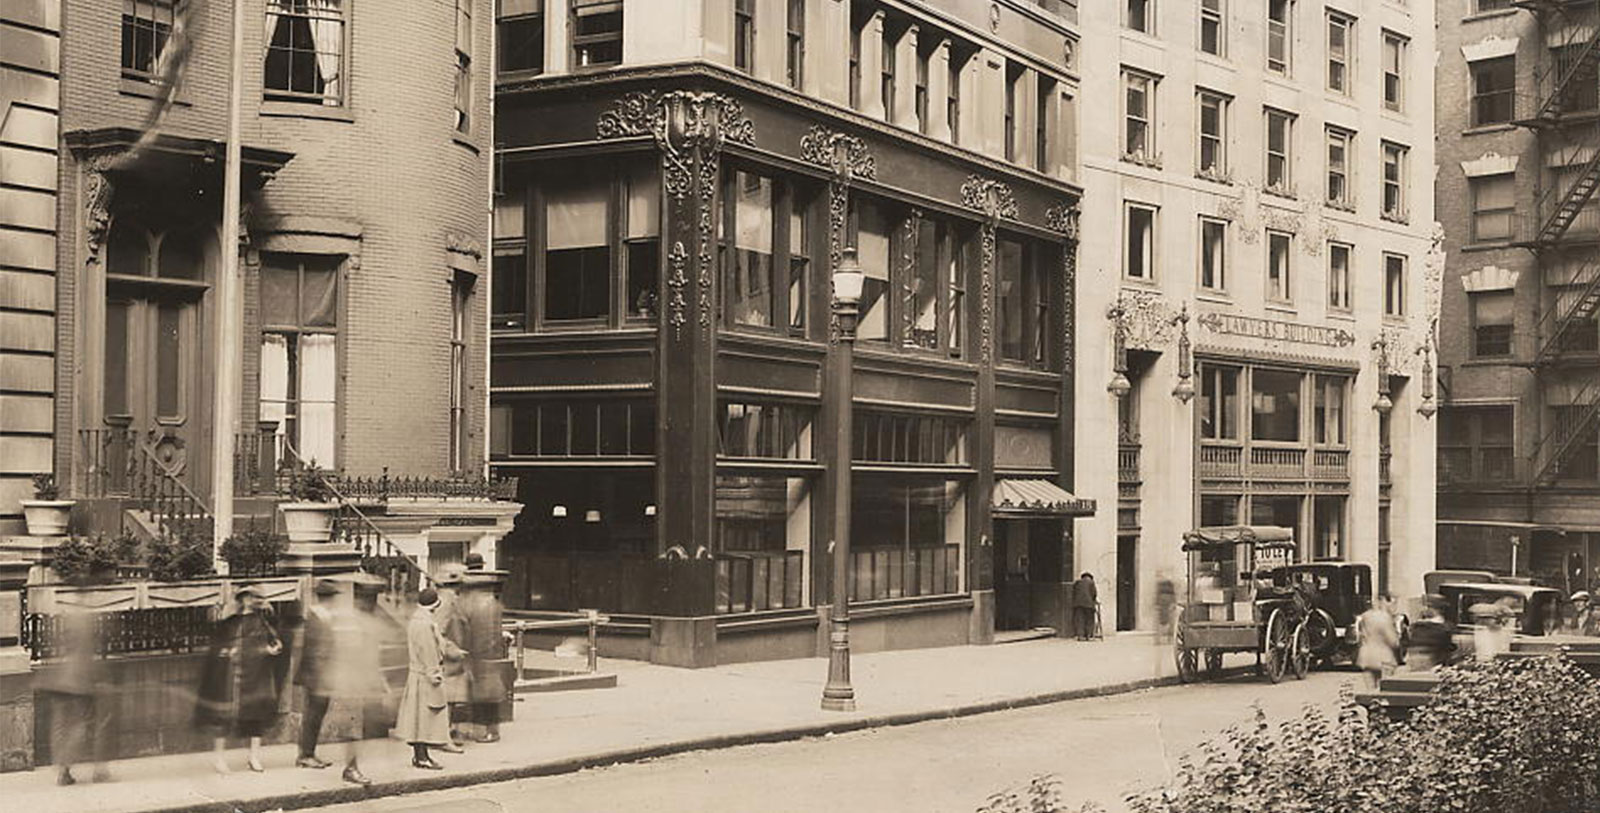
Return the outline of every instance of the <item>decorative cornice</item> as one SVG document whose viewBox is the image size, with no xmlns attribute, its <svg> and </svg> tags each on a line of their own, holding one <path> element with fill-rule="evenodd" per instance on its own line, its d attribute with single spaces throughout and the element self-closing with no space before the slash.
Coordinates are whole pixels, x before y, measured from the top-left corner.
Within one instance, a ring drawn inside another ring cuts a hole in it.
<svg viewBox="0 0 1600 813">
<path fill-rule="evenodd" d="M 614 102 L 612 108 L 599 116 L 596 123 L 597 138 L 604 140 L 645 135 L 652 136 L 663 155 L 663 187 L 667 194 L 680 202 L 690 194 L 696 181 L 691 165 L 697 152 L 702 160 L 715 160 L 725 142 L 754 145 L 753 123 L 745 116 L 741 103 L 729 96 L 710 92 L 649 90 L 627 93 Z"/>
<path fill-rule="evenodd" d="M 119 157 L 123 154 L 121 150 L 98 150 L 84 156 L 84 187 L 83 198 L 88 260 L 93 263 L 98 260 L 111 223 L 110 206 L 114 188 L 109 173 Z"/>
<path fill-rule="evenodd" d="M 861 139 L 851 135 L 834 131 L 820 125 L 813 125 L 800 140 L 800 158 L 815 165 L 831 169 L 837 177 L 846 180 L 856 178 L 872 180 L 876 178 L 875 159 Z"/>
<path fill-rule="evenodd" d="M 482 244 L 475 240 L 454 231 L 447 231 L 445 235 L 447 251 L 464 254 L 481 260 L 484 255 Z"/>
<path fill-rule="evenodd" d="M 967 177 L 960 189 L 960 201 L 964 207 L 980 212 L 991 218 L 1002 217 L 1016 219 L 1018 215 L 1018 206 L 1011 187 L 1004 182 L 972 174 Z"/>
</svg>

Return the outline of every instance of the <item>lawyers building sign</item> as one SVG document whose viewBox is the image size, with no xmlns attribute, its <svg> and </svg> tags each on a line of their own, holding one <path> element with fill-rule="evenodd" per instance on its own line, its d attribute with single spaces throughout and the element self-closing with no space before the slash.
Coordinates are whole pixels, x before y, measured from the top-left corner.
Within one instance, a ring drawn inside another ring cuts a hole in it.
<svg viewBox="0 0 1600 813">
<path fill-rule="evenodd" d="M 1197 323 L 1216 334 L 1235 335 L 1259 339 L 1337 347 L 1344 347 L 1353 343 L 1356 337 L 1346 329 L 1229 314 L 1209 312 L 1197 317 Z"/>
</svg>

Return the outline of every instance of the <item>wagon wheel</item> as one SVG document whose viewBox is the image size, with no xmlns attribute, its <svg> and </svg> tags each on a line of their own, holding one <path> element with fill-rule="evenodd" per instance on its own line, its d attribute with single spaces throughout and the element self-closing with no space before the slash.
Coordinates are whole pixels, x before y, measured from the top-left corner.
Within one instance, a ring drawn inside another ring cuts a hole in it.
<svg viewBox="0 0 1600 813">
<path fill-rule="evenodd" d="M 1204 665 L 1207 678 L 1213 680 L 1220 678 L 1222 670 L 1223 650 L 1216 648 L 1208 648 L 1204 650 Z"/>
<path fill-rule="evenodd" d="M 1191 683 L 1197 681 L 1198 675 L 1197 650 L 1188 646 L 1188 636 L 1185 630 L 1185 625 L 1180 621 L 1176 626 L 1174 638 L 1174 654 L 1180 681 L 1184 683 Z"/>
<path fill-rule="evenodd" d="M 1290 654 L 1290 668 L 1297 679 L 1303 680 L 1308 672 L 1312 655 L 1310 641 L 1310 634 L 1307 622 L 1303 620 L 1295 627 Z"/>
<path fill-rule="evenodd" d="M 1320 608 L 1313 608 L 1301 624 L 1306 628 L 1306 644 L 1313 655 L 1321 662 L 1331 664 L 1340 653 L 1341 644 L 1334 621 L 1328 613 Z"/>
<path fill-rule="evenodd" d="M 1262 644 L 1263 670 L 1269 681 L 1274 684 L 1280 683 L 1285 674 L 1289 659 L 1293 632 L 1286 615 L 1281 608 L 1272 611 L 1263 634 Z"/>
</svg>

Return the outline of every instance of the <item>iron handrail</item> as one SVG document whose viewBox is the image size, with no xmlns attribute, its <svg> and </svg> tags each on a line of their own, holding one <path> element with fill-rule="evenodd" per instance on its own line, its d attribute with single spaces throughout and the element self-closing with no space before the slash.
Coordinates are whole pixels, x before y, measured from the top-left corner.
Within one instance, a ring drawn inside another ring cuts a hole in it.
<svg viewBox="0 0 1600 813">
<path fill-rule="evenodd" d="M 383 553 L 386 558 L 397 559 L 405 564 L 406 568 L 418 578 L 418 586 L 423 586 L 432 581 L 426 572 L 409 556 L 404 553 L 397 544 L 346 496 L 337 487 L 331 478 L 323 476 L 322 479 L 328 490 L 334 497 L 341 509 L 349 511 L 360 523 L 366 527 L 384 547 Z M 303 458 L 286 437 L 283 441 L 283 447 L 293 459 L 293 464 L 303 470 L 315 472 L 318 476 L 322 475 Z"/>
</svg>

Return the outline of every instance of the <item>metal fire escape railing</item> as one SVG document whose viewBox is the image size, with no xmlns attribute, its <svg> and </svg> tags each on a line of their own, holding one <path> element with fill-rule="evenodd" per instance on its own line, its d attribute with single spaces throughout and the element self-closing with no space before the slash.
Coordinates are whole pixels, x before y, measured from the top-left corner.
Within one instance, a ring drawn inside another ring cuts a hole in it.
<svg viewBox="0 0 1600 813">
<path fill-rule="evenodd" d="M 413 558 L 409 556 L 340 489 L 332 472 L 325 472 L 310 465 L 285 438 L 283 442 L 283 464 L 293 475 L 304 476 L 308 474 L 321 477 L 339 510 L 334 527 L 334 539 L 353 545 L 362 555 L 362 567 L 370 573 L 389 579 L 391 596 L 413 593 L 431 580 Z"/>
<path fill-rule="evenodd" d="M 1534 451 L 1533 460 L 1537 468 L 1534 486 L 1547 488 L 1558 479 L 1564 466 L 1574 451 L 1585 444 L 1585 440 L 1595 428 L 1600 412 L 1600 377 L 1586 377 L 1583 387 L 1573 398 L 1571 405 L 1554 411 L 1550 426 L 1545 431 Z"/>
<path fill-rule="evenodd" d="M 1557 359 L 1570 344 L 1576 328 L 1600 314 L 1600 255 L 1566 251 L 1575 243 L 1595 239 L 1587 230 L 1588 209 L 1600 188 L 1600 83 L 1600 16 L 1593 0 L 1513 0 L 1513 5 L 1534 13 L 1539 25 L 1540 60 L 1534 78 L 1538 93 L 1530 112 L 1513 122 L 1538 134 L 1540 150 L 1537 171 L 1542 184 L 1548 172 L 1552 179 L 1537 198 L 1519 245 L 1534 251 L 1546 275 L 1541 284 L 1552 285 L 1550 270 L 1560 268 L 1562 294 L 1540 319 L 1535 332 L 1539 342 L 1533 361 L 1535 369 Z M 1533 488 L 1548 487 L 1560 477 L 1576 451 L 1588 445 L 1600 424 L 1600 376 L 1584 376 L 1577 392 L 1562 406 L 1547 411 L 1549 420 L 1532 454 Z M 1547 160 L 1558 154 L 1566 159 L 1557 163 Z M 1572 231 L 1582 217 L 1586 228 Z"/>
</svg>

